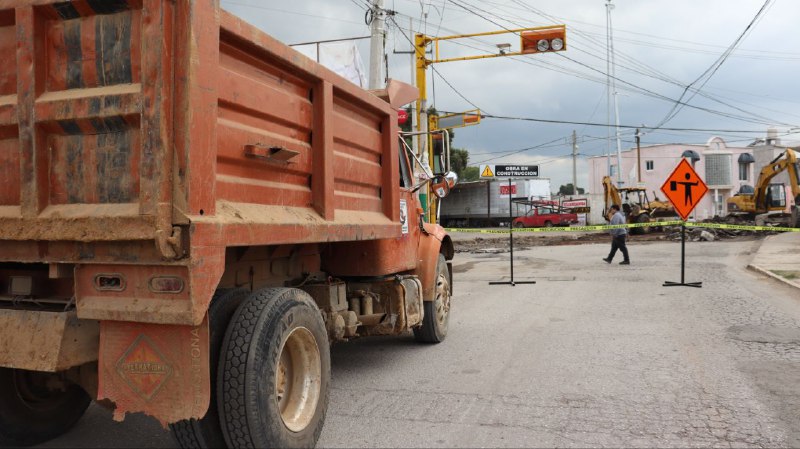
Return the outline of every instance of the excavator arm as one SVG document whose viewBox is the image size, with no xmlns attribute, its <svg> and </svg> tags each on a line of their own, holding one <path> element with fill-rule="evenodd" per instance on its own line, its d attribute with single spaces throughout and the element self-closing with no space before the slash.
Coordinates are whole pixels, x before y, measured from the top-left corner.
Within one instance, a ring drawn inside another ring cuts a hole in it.
<svg viewBox="0 0 800 449">
<path fill-rule="evenodd" d="M 611 205 L 615 204 L 621 207 L 622 201 L 620 194 L 618 190 L 609 176 L 604 176 L 602 180 L 603 187 L 604 191 L 604 204 L 603 217 L 607 216 L 609 210 Z"/>
<path fill-rule="evenodd" d="M 800 187 L 798 187 L 798 177 L 797 158 L 795 153 L 792 149 L 787 149 L 761 169 L 754 193 L 754 202 L 757 210 L 764 210 L 768 209 L 767 200 L 767 192 L 771 180 L 776 176 L 784 171 L 788 170 L 792 191 L 794 197 L 800 195 Z"/>
</svg>

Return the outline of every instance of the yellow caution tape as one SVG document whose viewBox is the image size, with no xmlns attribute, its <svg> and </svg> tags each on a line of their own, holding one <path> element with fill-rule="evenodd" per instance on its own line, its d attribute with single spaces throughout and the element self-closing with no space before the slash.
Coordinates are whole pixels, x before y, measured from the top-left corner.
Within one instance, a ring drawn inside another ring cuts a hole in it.
<svg viewBox="0 0 800 449">
<path fill-rule="evenodd" d="M 788 232 L 800 232 L 800 228 L 783 227 L 761 226 L 739 225 L 715 223 L 705 223 L 696 222 L 692 223 L 686 223 L 687 227 L 711 228 L 718 229 L 743 230 L 756 231 L 765 231 Z"/>
<path fill-rule="evenodd" d="M 490 234 L 506 234 L 510 232 L 531 232 L 535 233 L 544 232 L 579 232 L 596 231 L 626 228 L 653 227 L 660 226 L 680 225 L 682 221 L 663 221 L 661 222 L 638 223 L 615 225 L 600 225 L 580 226 L 558 227 L 524 228 L 514 228 L 511 230 L 506 229 L 500 230 L 492 229 L 470 228 L 444 228 L 449 232 L 483 233 Z"/>
<path fill-rule="evenodd" d="M 676 226 L 684 224 L 688 227 L 738 230 L 761 231 L 790 232 L 800 232 L 800 228 L 761 226 L 738 225 L 713 223 L 683 222 L 679 220 L 643 223 L 636 223 L 616 225 L 601 225 L 558 227 L 526 228 L 502 229 L 503 230 L 492 229 L 470 228 L 445 228 L 448 232 L 457 233 L 505 234 L 512 232 L 530 232 L 534 233 L 547 232 L 580 232 L 601 231 L 614 229 L 665 226 Z"/>
</svg>

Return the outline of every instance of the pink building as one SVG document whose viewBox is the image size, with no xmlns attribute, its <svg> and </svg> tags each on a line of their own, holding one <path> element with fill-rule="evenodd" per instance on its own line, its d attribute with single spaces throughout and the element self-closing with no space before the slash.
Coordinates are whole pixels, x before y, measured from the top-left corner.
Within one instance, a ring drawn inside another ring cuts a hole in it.
<svg viewBox="0 0 800 449">
<path fill-rule="evenodd" d="M 686 157 L 699 175 L 709 187 L 709 191 L 698 204 L 691 217 L 700 220 L 717 216 L 727 215 L 726 200 L 736 194 L 743 185 L 754 186 L 760 167 L 755 167 L 754 147 L 729 147 L 721 137 L 712 137 L 705 145 L 689 144 L 666 144 L 641 147 L 639 158 L 635 148 L 622 152 L 622 188 L 641 185 L 647 188 L 649 198 L 653 199 L 654 194 L 661 200 L 666 199 L 660 189 L 679 162 L 682 157 Z M 596 156 L 588 159 L 590 193 L 603 194 L 602 178 L 609 173 L 608 161 L 605 156 Z M 612 180 L 618 185 L 616 152 L 610 158 Z M 640 167 L 641 179 L 637 176 L 637 163 Z"/>
</svg>

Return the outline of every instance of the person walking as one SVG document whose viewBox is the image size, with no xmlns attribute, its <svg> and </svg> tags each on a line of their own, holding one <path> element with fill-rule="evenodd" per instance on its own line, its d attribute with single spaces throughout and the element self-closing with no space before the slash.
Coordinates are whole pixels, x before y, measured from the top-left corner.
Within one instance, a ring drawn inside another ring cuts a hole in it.
<svg viewBox="0 0 800 449">
<path fill-rule="evenodd" d="M 628 232 L 627 228 L 617 228 L 609 230 L 612 237 L 611 250 L 607 258 L 602 259 L 607 263 L 611 263 L 618 249 L 622 252 L 624 260 L 619 265 L 629 265 L 630 263 L 629 254 L 626 245 L 626 240 Z M 611 214 L 610 225 L 618 225 L 625 224 L 625 220 L 624 216 L 620 211 L 620 207 L 615 204 L 610 206 L 609 214 Z"/>
</svg>

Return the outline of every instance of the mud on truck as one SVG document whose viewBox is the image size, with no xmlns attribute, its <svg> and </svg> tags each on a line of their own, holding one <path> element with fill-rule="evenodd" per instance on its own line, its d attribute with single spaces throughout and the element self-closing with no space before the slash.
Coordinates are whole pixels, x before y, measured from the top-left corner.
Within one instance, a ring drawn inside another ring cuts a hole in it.
<svg viewBox="0 0 800 449">
<path fill-rule="evenodd" d="M 115 420 L 139 411 L 169 426 L 184 447 L 298 447 L 315 445 L 325 420 L 330 388 L 330 344 L 360 336 L 413 334 L 419 342 L 440 343 L 447 335 L 451 293 L 453 244 L 441 227 L 423 222 L 409 155 L 398 143 L 397 108 L 417 98 L 415 88 L 393 82 L 381 91 L 366 92 L 220 8 L 218 1 L 130 0 L 102 1 L 0 0 L 0 288 L 0 443 L 29 446 L 59 436 L 76 423 L 93 400 L 114 410 Z M 445 191 L 455 180 L 440 174 L 431 177 L 435 192 Z"/>
</svg>

